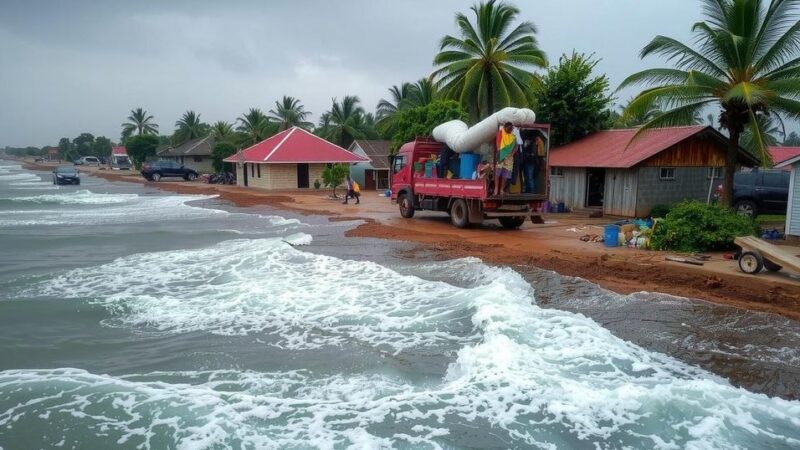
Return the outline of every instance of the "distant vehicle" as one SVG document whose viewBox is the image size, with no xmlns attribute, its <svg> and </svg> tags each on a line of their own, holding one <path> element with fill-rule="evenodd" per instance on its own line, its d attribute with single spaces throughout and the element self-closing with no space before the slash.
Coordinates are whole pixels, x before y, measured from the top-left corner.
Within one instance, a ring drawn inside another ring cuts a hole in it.
<svg viewBox="0 0 800 450">
<path fill-rule="evenodd" d="M 130 170 L 132 165 L 130 160 L 127 155 L 112 155 L 109 161 L 111 169 L 120 170 Z"/>
<path fill-rule="evenodd" d="M 734 177 L 734 207 L 738 213 L 755 217 L 759 214 L 785 214 L 787 210 L 790 177 L 791 173 L 779 170 L 754 170 L 750 172 L 737 172 Z"/>
<path fill-rule="evenodd" d="M 198 177 L 198 173 L 192 169 L 187 168 L 175 161 L 163 160 L 155 162 L 144 162 L 141 172 L 142 176 L 147 180 L 157 182 L 161 179 L 167 177 L 180 177 L 187 181 L 193 181 Z"/>
<path fill-rule="evenodd" d="M 78 171 L 74 167 L 70 166 L 60 166 L 53 170 L 53 184 L 57 185 L 70 184 L 80 185 L 80 179 Z"/>
<path fill-rule="evenodd" d="M 96 157 L 90 156 L 86 156 L 80 158 L 73 163 L 77 165 L 100 166 L 101 164 L 100 160 Z"/>
<path fill-rule="evenodd" d="M 43 162 L 46 160 L 42 157 L 39 157 L 35 158 L 34 162 Z"/>
</svg>

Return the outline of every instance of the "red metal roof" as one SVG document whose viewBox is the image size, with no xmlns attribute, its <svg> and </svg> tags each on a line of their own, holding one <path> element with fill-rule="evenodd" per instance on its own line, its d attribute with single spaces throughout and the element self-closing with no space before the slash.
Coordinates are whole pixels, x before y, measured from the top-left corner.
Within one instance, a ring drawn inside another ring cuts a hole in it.
<svg viewBox="0 0 800 450">
<path fill-rule="evenodd" d="M 773 161 L 774 166 L 778 164 L 800 155 L 800 147 L 783 147 L 773 146 L 768 149 Z M 791 170 L 788 165 L 786 170 Z"/>
<path fill-rule="evenodd" d="M 112 147 L 111 155 L 127 155 L 126 147 L 122 146 L 115 146 L 117 147 Z"/>
<path fill-rule="evenodd" d="M 292 127 L 239 152 L 225 159 L 226 162 L 277 163 L 354 163 L 370 161 L 369 159 L 348 151 L 299 127 Z"/>
<path fill-rule="evenodd" d="M 624 129 L 600 131 L 567 145 L 551 150 L 549 157 L 549 166 L 566 167 L 628 168 L 629 168 L 708 128 L 703 126 L 685 126 L 649 130 L 632 142 L 631 141 L 638 129 Z"/>
</svg>

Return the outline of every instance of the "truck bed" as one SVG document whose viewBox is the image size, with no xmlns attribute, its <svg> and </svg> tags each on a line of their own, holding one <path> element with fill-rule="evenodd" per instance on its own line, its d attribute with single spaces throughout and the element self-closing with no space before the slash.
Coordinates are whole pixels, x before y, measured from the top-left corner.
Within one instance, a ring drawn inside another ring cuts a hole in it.
<svg viewBox="0 0 800 450">
<path fill-rule="evenodd" d="M 488 195 L 484 179 L 473 180 L 417 177 L 414 181 L 414 190 L 415 194 L 431 196 L 480 199 L 483 200 L 496 200 L 516 202 L 525 202 L 533 200 L 546 200 L 545 194 L 530 194 L 526 193 L 510 194 L 508 193 L 501 196 Z"/>
</svg>

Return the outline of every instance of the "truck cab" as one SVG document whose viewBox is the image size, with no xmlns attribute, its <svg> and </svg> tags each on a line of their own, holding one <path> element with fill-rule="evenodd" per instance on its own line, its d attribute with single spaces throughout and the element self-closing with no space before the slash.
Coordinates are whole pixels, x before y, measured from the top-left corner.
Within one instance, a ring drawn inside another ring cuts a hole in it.
<svg viewBox="0 0 800 450">
<path fill-rule="evenodd" d="M 401 216 L 412 219 L 416 210 L 440 211 L 449 213 L 452 225 L 462 228 L 481 223 L 486 220 L 497 219 L 504 228 L 519 228 L 528 217 L 535 223 L 541 223 L 541 206 L 548 198 L 548 181 L 547 159 L 549 152 L 550 126 L 542 124 L 518 129 L 524 142 L 536 142 L 533 157 L 530 153 L 525 161 L 533 166 L 534 190 L 525 187 L 522 161 L 515 165 L 509 192 L 494 193 L 494 155 L 482 156 L 477 153 L 466 153 L 458 154 L 447 151 L 444 144 L 429 138 L 419 138 L 402 146 L 392 161 L 392 200 L 397 202 Z"/>
</svg>

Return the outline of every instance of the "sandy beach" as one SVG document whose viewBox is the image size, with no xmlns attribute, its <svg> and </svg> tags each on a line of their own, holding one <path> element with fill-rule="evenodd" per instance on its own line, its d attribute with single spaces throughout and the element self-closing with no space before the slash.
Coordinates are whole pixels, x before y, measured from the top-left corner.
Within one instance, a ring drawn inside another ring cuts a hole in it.
<svg viewBox="0 0 800 450">
<path fill-rule="evenodd" d="M 443 259 L 473 256 L 489 263 L 517 266 L 535 266 L 569 276 L 581 277 L 617 293 L 626 294 L 642 291 L 655 292 L 700 299 L 750 310 L 774 313 L 796 320 L 800 319 L 800 278 L 785 272 L 765 273 L 754 276 L 740 273 L 734 261 L 724 259 L 724 253 L 710 253 L 711 259 L 701 267 L 666 261 L 664 257 L 677 254 L 624 248 L 608 248 L 599 243 L 582 242 L 579 238 L 586 234 L 602 234 L 602 225 L 615 220 L 611 218 L 594 218 L 573 214 L 549 214 L 544 225 L 525 224 L 520 230 L 507 231 L 492 223 L 469 229 L 458 229 L 451 226 L 445 213 L 420 212 L 412 219 L 401 218 L 395 205 L 375 192 L 363 192 L 360 204 L 341 205 L 340 200 L 331 198 L 331 189 L 272 192 L 249 188 L 177 181 L 148 182 L 135 172 L 120 172 L 82 166 L 82 171 L 111 180 L 147 184 L 166 191 L 190 194 L 213 194 L 240 207 L 263 205 L 308 215 L 323 215 L 332 220 L 360 219 L 365 222 L 346 233 L 351 237 L 368 237 L 417 243 L 416 250 Z M 47 170 L 53 165 L 24 162 L 30 169 Z M 800 247 L 790 247 L 799 255 Z"/>
</svg>

